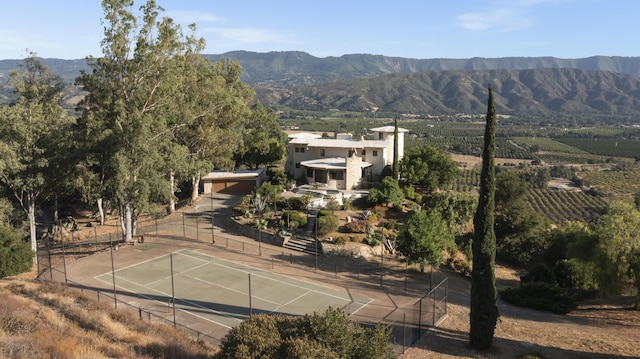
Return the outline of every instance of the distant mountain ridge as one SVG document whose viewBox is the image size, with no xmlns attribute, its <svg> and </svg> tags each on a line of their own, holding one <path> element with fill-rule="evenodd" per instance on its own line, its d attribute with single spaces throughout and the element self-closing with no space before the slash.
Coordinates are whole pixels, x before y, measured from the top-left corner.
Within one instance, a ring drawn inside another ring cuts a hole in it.
<svg viewBox="0 0 640 359">
<path fill-rule="evenodd" d="M 596 56 L 578 59 L 564 59 L 552 57 L 525 57 L 450 59 L 416 59 L 364 54 L 350 54 L 337 57 L 318 58 L 303 52 L 292 51 L 260 53 L 245 51 L 235 51 L 217 55 L 205 55 L 214 61 L 225 59 L 237 60 L 243 66 L 243 81 L 253 85 L 266 85 L 284 87 L 319 84 L 354 78 L 366 78 L 397 73 L 407 73 L 427 71 L 462 70 L 480 70 L 509 69 L 518 70 L 542 68 L 571 68 L 595 71 L 609 71 L 640 78 L 640 57 L 624 57 Z"/>
<path fill-rule="evenodd" d="M 486 85 L 493 83 L 498 110 L 503 113 L 515 113 L 525 111 L 532 113 L 560 112 L 581 113 L 605 113 L 629 115 L 640 114 L 640 96 L 638 92 L 640 75 L 640 57 L 595 56 L 581 59 L 563 59 L 552 57 L 525 57 L 450 59 L 415 59 L 363 54 L 350 54 L 337 57 L 318 58 L 304 52 L 294 51 L 260 53 L 246 51 L 235 51 L 222 54 L 204 56 L 214 61 L 225 59 L 238 61 L 243 67 L 242 80 L 255 88 L 259 98 L 266 106 L 321 110 L 334 109 L 357 111 L 386 111 L 400 113 L 433 114 L 442 113 L 476 113 L 484 111 L 486 106 Z M 71 86 L 82 69 L 87 69 L 85 60 L 40 59 Z M 6 102 L 11 95 L 4 83 L 10 70 L 16 69 L 20 60 L 0 60 L 0 102 Z"/>
<path fill-rule="evenodd" d="M 290 89 L 262 89 L 261 101 L 267 105 L 303 110 L 326 111 L 337 109 L 344 111 L 428 114 L 481 113 L 486 112 L 487 85 L 492 84 L 496 108 L 500 114 L 513 114 L 544 115 L 550 112 L 578 114 L 620 115 L 627 116 L 640 114 L 640 79 L 630 76 L 607 71 L 587 71 L 578 69 L 547 68 L 523 70 L 471 70 L 428 71 L 412 73 L 398 73 L 372 78 L 347 80 L 324 84 Z"/>
<path fill-rule="evenodd" d="M 440 58 L 426 59 L 417 59 L 365 54 L 349 54 L 338 57 L 317 58 L 305 52 L 289 51 L 260 53 L 247 51 L 233 51 L 221 54 L 209 54 L 204 56 L 214 61 L 224 59 L 237 60 L 243 67 L 242 80 L 249 84 L 264 84 L 285 87 L 324 83 L 353 78 L 364 78 L 399 73 L 405 73 L 438 70 L 481 70 L 510 69 L 519 70 L 539 68 L 572 68 L 595 71 L 609 71 L 640 78 L 640 57 L 598 56 L 575 59 L 564 59 L 553 57 L 524 57 L 449 59 Z M 41 62 L 71 85 L 82 69 L 87 69 L 86 61 L 82 59 L 69 60 L 48 58 L 42 58 Z M 11 70 L 16 69 L 21 60 L 15 59 L 0 60 L 0 78 L 6 78 Z"/>
</svg>

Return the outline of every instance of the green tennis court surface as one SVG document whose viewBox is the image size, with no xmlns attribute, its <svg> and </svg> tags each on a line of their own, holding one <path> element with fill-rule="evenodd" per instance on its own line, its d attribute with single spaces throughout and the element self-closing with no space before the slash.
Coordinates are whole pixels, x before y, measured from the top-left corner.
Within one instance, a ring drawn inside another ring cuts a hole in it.
<svg viewBox="0 0 640 359">
<path fill-rule="evenodd" d="M 237 325 L 252 313 L 299 315 L 323 310 L 329 307 L 340 308 L 349 314 L 353 314 L 368 304 L 372 299 L 352 295 L 346 290 L 339 290 L 258 269 L 189 250 L 181 250 L 171 254 L 158 257 L 115 271 L 115 284 L 118 290 L 133 292 L 144 298 L 162 303 L 167 305 L 175 294 L 175 309 L 230 328 Z M 113 273 L 109 272 L 95 277 L 107 283 L 113 284 Z"/>
</svg>

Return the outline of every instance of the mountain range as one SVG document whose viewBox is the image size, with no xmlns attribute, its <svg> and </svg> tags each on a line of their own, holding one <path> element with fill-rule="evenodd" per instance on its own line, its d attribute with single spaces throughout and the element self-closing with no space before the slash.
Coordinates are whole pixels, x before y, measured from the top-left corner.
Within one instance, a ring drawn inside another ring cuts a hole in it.
<svg viewBox="0 0 640 359">
<path fill-rule="evenodd" d="M 488 83 L 493 87 L 498 111 L 505 114 L 516 114 L 524 112 L 539 114 L 554 112 L 576 114 L 634 116 L 640 114 L 640 57 L 618 57 L 600 56 L 578 59 L 563 59 L 552 57 L 523 57 L 455 59 L 414 59 L 363 54 L 353 54 L 336 57 L 317 58 L 306 53 L 294 51 L 261 53 L 242 51 L 235 51 L 217 55 L 204 55 L 214 61 L 225 59 L 239 61 L 243 69 L 242 80 L 255 88 L 259 99 L 268 107 L 302 110 L 380 111 L 385 112 L 421 114 L 462 113 L 481 113 L 486 110 L 486 96 Z M 85 60 L 40 59 L 70 85 L 86 64 Z M 0 60 L 0 79 L 6 79 L 10 70 L 17 68 L 18 60 Z M 0 91 L 0 96 L 9 97 L 5 88 Z"/>
</svg>

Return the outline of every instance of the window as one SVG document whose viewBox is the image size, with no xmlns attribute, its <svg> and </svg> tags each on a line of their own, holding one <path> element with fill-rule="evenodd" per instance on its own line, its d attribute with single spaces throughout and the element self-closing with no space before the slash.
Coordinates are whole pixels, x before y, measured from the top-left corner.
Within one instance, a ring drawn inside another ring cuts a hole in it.
<svg viewBox="0 0 640 359">
<path fill-rule="evenodd" d="M 306 176 L 310 178 L 313 178 L 314 176 L 314 169 L 308 167 L 306 172 Z"/>
<path fill-rule="evenodd" d="M 303 153 L 305 152 L 305 147 L 300 147 L 300 152 Z"/>
<path fill-rule="evenodd" d="M 344 172 L 342 171 L 331 171 L 330 174 L 331 179 L 340 180 L 344 180 Z"/>
<path fill-rule="evenodd" d="M 374 150 L 372 152 L 373 157 L 374 156 L 378 156 L 378 151 Z"/>
<path fill-rule="evenodd" d="M 325 156 L 325 149 L 321 149 L 320 152 L 320 156 Z"/>
<path fill-rule="evenodd" d="M 365 156 L 366 154 L 366 150 L 363 149 L 361 153 L 362 156 Z"/>
<path fill-rule="evenodd" d="M 295 164 L 295 168 L 300 168 L 300 163 L 299 162 Z"/>
<path fill-rule="evenodd" d="M 383 139 L 383 134 L 381 131 L 378 136 L 379 139 Z"/>
<path fill-rule="evenodd" d="M 298 153 L 300 152 L 300 148 L 299 147 L 295 147 L 295 152 Z"/>
</svg>

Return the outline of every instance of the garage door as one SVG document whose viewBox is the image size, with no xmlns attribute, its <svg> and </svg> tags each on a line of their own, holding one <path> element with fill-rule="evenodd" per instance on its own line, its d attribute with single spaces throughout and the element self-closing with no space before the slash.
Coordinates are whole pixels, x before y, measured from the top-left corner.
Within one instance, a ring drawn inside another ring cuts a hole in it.
<svg viewBox="0 0 640 359">
<path fill-rule="evenodd" d="M 212 184 L 212 191 L 221 193 L 246 194 L 250 193 L 254 190 L 255 186 L 255 180 L 238 180 L 234 181 L 214 181 Z"/>
</svg>

